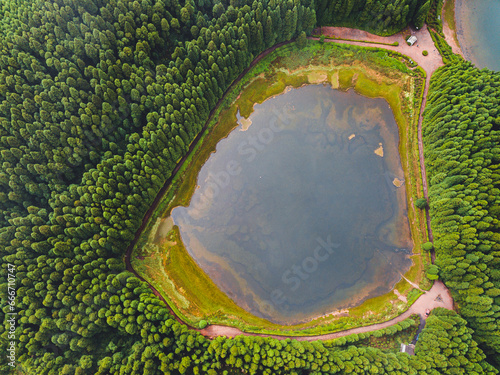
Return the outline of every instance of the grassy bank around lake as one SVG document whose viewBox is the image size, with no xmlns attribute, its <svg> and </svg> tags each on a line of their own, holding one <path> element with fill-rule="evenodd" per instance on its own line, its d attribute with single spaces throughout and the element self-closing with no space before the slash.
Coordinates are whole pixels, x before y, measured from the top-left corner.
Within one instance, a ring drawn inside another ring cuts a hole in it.
<svg viewBox="0 0 500 375">
<path fill-rule="evenodd" d="M 292 335 L 311 335 L 343 330 L 388 320 L 404 312 L 420 293 L 403 278 L 395 287 L 399 296 L 393 291 L 378 297 L 370 299 L 346 313 L 337 312 L 293 326 L 282 326 L 254 316 L 235 304 L 226 294 L 221 291 L 191 257 L 183 245 L 178 231 L 169 218 L 172 209 L 177 206 L 187 206 L 196 187 L 198 173 L 220 140 L 225 137 L 237 126 L 236 116 L 238 109 L 243 117 L 247 118 L 252 113 L 254 105 L 282 92 L 288 87 L 299 87 L 303 85 L 323 83 L 338 89 L 346 90 L 351 88 L 368 97 L 385 98 L 392 108 L 400 133 L 399 150 L 404 171 L 409 223 L 414 244 L 413 265 L 405 276 L 423 289 L 429 289 L 431 284 L 425 276 L 424 270 L 429 261 L 429 254 L 420 249 L 427 240 L 425 213 L 415 208 L 414 201 L 423 195 L 418 152 L 417 123 L 423 91 L 425 73 L 420 69 L 412 69 L 408 58 L 397 53 L 381 49 L 307 41 L 307 45 L 300 49 L 295 43 L 278 48 L 260 61 L 226 95 L 222 104 L 211 119 L 207 130 L 173 180 L 138 241 L 131 258 L 133 268 L 160 292 L 179 317 L 189 324 L 195 326 L 202 320 L 215 324 L 234 326 L 244 331 Z"/>
</svg>

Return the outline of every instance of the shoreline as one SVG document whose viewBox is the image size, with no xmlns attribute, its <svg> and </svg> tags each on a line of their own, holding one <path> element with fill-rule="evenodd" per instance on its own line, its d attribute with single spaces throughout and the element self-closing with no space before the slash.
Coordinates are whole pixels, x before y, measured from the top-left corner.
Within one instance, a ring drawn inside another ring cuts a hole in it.
<svg viewBox="0 0 500 375">
<path fill-rule="evenodd" d="M 481 3 L 467 2 L 464 0 L 455 0 L 455 14 L 456 34 L 463 57 L 480 69 L 486 68 L 492 71 L 500 71 L 500 40 L 496 37 L 500 31 L 500 2 L 493 0 L 485 0 Z"/>
<path fill-rule="evenodd" d="M 470 43 L 467 43 L 467 35 L 471 35 L 463 31 L 466 27 L 463 20 L 465 19 L 464 14 L 465 11 L 464 0 L 450 0 L 454 2 L 454 10 L 455 25 L 456 27 L 454 31 L 457 37 L 457 40 L 459 44 L 458 46 L 464 59 L 471 62 L 476 65 L 477 65 L 476 61 L 472 58 L 473 54 L 471 51 Z"/>
<path fill-rule="evenodd" d="M 412 266 L 411 262 L 397 274 L 392 275 L 396 278 L 388 283 L 381 277 L 375 278 L 369 284 L 359 289 L 353 284 L 332 293 L 327 296 L 340 296 L 344 294 L 350 297 L 335 298 L 328 303 L 323 303 L 311 312 L 280 311 L 277 307 L 267 309 L 269 297 L 265 297 L 259 290 L 266 290 L 267 294 L 271 293 L 272 287 L 270 291 L 258 283 L 258 287 L 252 287 L 246 278 L 233 271 L 234 267 L 230 264 L 234 261 L 229 254 L 216 254 L 206 248 L 196 237 L 192 237 L 190 241 L 183 240 L 184 246 L 188 252 L 219 288 L 223 292 L 231 297 L 236 304 L 252 314 L 276 324 L 291 326 L 309 322 L 337 310 L 356 307 L 369 299 L 391 292 L 400 280 L 399 273 L 407 273 Z M 398 148 L 399 138 L 399 127 L 394 117 L 394 129 L 382 116 L 380 126 L 380 136 L 383 140 L 386 154 L 384 161 L 393 173 L 401 177 L 404 173 Z M 402 240 L 394 243 L 394 247 L 405 247 L 414 248 L 414 243 L 407 214 L 407 207 L 406 188 L 398 190 L 394 189 L 395 199 L 399 208 L 388 221 L 395 221 L 401 223 L 390 237 L 400 238 Z M 314 71 L 305 74 L 309 80 L 310 84 L 303 84 L 296 88 L 287 84 L 281 93 L 273 95 L 261 101 L 254 103 L 254 110 L 258 103 L 262 104 L 287 92 L 307 86 L 316 85 L 328 86 L 334 90 L 328 77 L 327 71 L 323 74 Z M 228 274 L 239 285 L 236 290 L 223 280 Z M 232 131 L 224 138 L 228 140 L 233 132 L 239 128 L 234 126 Z M 209 264 L 221 264 L 221 269 L 207 266 Z M 192 232 L 188 227 L 183 234 L 184 239 L 190 237 L 184 234 Z M 383 227 L 388 223 L 382 221 L 376 228 Z M 311 80 L 311 76 L 321 76 L 321 81 L 315 79 Z M 391 107 L 389 111 L 393 118 L 395 113 Z M 360 96 L 355 90 L 348 89 L 353 96 L 353 92 Z M 386 99 L 383 99 L 384 107 L 388 104 Z M 182 228 L 181 222 L 175 221 L 177 225 Z M 363 112 L 363 116 L 369 118 L 369 114 Z M 252 114 L 247 118 L 251 122 Z M 200 169 L 207 165 L 206 161 Z M 343 91 L 340 95 L 346 95 Z M 397 161 L 393 155 L 397 155 Z M 393 187 L 391 182 L 389 189 Z M 199 174 L 196 179 L 200 180 Z"/>
<path fill-rule="evenodd" d="M 444 35 L 446 41 L 452 49 L 453 53 L 458 54 L 465 59 L 458 37 L 457 24 L 456 9 L 457 7 L 456 0 L 446 0 L 443 5 L 441 11 L 442 27 L 442 31 Z"/>
</svg>

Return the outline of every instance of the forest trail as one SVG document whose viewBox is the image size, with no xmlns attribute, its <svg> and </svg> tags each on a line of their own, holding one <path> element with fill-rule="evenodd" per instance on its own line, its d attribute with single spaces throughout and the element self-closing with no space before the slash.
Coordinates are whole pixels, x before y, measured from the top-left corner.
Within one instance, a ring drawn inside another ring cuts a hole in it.
<svg viewBox="0 0 500 375">
<path fill-rule="evenodd" d="M 439 67 L 444 65 L 442 59 L 431 38 L 426 25 L 419 31 L 411 30 L 412 34 L 417 36 L 418 43 L 411 47 L 407 45 L 402 32 L 388 37 L 381 37 L 361 30 L 337 27 L 323 27 L 321 31 L 327 35 L 334 35 L 339 38 L 361 40 L 366 42 L 358 42 L 338 40 L 324 40 L 331 42 L 381 48 L 396 51 L 406 55 L 412 59 L 422 67 L 426 73 L 424 92 L 418 124 L 418 132 L 419 154 L 423 183 L 424 197 L 428 199 L 426 174 L 424 161 L 422 135 L 422 117 L 425 106 L 432 73 Z M 436 280 L 433 286 L 416 300 L 409 309 L 393 319 L 384 322 L 337 332 L 312 336 L 293 336 L 266 334 L 243 332 L 237 328 L 220 325 L 210 325 L 203 329 L 197 329 L 185 323 L 178 317 L 155 287 L 148 283 L 154 294 L 160 298 L 169 309 L 174 318 L 179 322 L 199 332 L 204 336 L 211 339 L 219 336 L 232 337 L 241 335 L 267 337 L 279 339 L 295 339 L 299 341 L 329 340 L 357 333 L 364 333 L 386 328 L 402 321 L 414 314 L 418 314 L 421 318 L 425 319 L 425 310 L 440 307 L 453 310 L 454 306 L 453 300 L 447 288 L 442 281 Z M 150 216 L 158 203 L 156 199 L 146 214 L 142 225 L 137 232 L 135 238 L 129 246 L 125 256 L 126 268 L 139 278 L 145 281 L 133 268 L 130 261 L 132 251 Z M 244 72 L 233 83 L 229 89 L 259 60 L 284 43 L 280 43 L 260 54 Z M 427 218 L 429 237 L 432 242 L 432 233 L 430 225 L 430 216 L 427 208 Z M 180 167 L 179 164 L 158 196 L 160 196 Z M 372 43 L 393 43 L 398 40 L 399 46 L 382 45 Z M 423 49 L 428 51 L 428 56 L 422 56 Z M 434 252 L 432 260 L 434 261 Z"/>
<path fill-rule="evenodd" d="M 422 182 L 423 191 L 425 199 L 428 201 L 428 190 L 427 177 L 425 165 L 423 140 L 422 131 L 423 113 L 425 109 L 430 82 L 431 74 L 426 71 L 427 76 L 425 83 L 423 98 L 421 105 L 421 109 L 418 122 L 418 138 L 419 154 Z M 428 205 L 425 210 L 426 214 L 428 233 L 429 242 L 433 242 L 433 235 L 431 226 L 431 222 L 429 209 Z M 433 250 L 431 254 L 432 260 L 433 264 L 435 260 L 435 253 Z"/>
<path fill-rule="evenodd" d="M 404 30 L 410 30 L 398 33 L 391 36 L 383 37 L 361 30 L 342 27 L 322 27 L 321 33 L 325 35 L 343 39 L 350 39 L 351 41 L 330 39 L 325 39 L 325 42 L 330 42 L 380 48 L 399 52 L 409 57 L 425 70 L 428 77 L 438 68 L 444 65 L 441 56 L 435 46 L 426 25 L 424 25 L 421 29 L 417 30 L 410 28 Z M 412 46 L 408 46 L 405 39 L 405 35 L 411 35 L 417 36 L 417 42 Z M 428 57 L 421 54 L 424 50 L 428 51 Z M 388 45 L 398 41 L 399 46 Z M 352 41 L 352 40 L 359 40 L 363 42 Z M 388 43 L 386 44 L 376 44 L 378 43 Z M 312 38 L 317 40 L 319 38 Z M 315 31 L 321 30 L 317 29 Z"/>
<path fill-rule="evenodd" d="M 418 298 L 411 307 L 400 315 L 388 321 L 371 325 L 351 329 L 332 333 L 312 336 L 291 336 L 251 333 L 243 332 L 236 328 L 216 325 L 209 326 L 198 332 L 207 337 L 212 338 L 219 336 L 234 337 L 239 335 L 267 337 L 278 339 L 294 339 L 302 341 L 329 340 L 353 334 L 364 333 L 387 328 L 408 318 L 413 314 L 418 314 L 421 318 L 426 319 L 425 312 L 426 308 L 431 310 L 437 307 L 442 307 L 451 310 L 453 309 L 453 300 L 448 290 L 441 280 L 437 280 L 431 289 Z"/>
</svg>

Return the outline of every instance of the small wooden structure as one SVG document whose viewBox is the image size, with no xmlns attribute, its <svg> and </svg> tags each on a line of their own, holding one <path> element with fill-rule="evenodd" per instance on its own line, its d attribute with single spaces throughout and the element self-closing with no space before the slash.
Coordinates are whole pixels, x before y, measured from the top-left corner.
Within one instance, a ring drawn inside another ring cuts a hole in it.
<svg viewBox="0 0 500 375">
<path fill-rule="evenodd" d="M 415 347 L 415 345 L 414 344 L 410 344 L 406 345 L 405 344 L 401 344 L 401 347 L 400 352 L 405 352 L 409 354 L 410 355 L 415 355 L 414 351 Z"/>
<path fill-rule="evenodd" d="M 413 35 L 411 36 L 407 39 L 407 42 L 411 45 L 409 46 L 413 46 L 417 41 L 417 37 Z"/>
</svg>

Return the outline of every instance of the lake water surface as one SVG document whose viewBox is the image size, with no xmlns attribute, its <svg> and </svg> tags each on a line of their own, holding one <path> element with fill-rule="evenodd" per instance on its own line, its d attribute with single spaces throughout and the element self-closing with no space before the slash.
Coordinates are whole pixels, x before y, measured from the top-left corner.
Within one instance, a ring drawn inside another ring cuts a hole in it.
<svg viewBox="0 0 500 375">
<path fill-rule="evenodd" d="M 500 0 L 478 0 L 474 1 L 456 0 L 456 17 L 458 36 L 461 48 L 464 53 L 466 58 L 471 61 L 480 68 L 486 67 L 492 70 L 500 71 Z"/>
<path fill-rule="evenodd" d="M 239 305 L 258 316 L 283 324 L 293 324 L 339 309 L 355 305 L 368 298 L 388 292 L 409 268 L 412 243 L 410 236 L 402 169 L 398 149 L 398 129 L 391 110 L 385 100 L 362 97 L 353 91 L 343 92 L 321 85 L 310 85 L 288 91 L 255 106 L 249 120 L 239 118 L 240 126 L 218 143 L 216 152 L 212 154 L 199 173 L 198 186 L 188 207 L 177 207 L 171 213 L 189 253 L 223 291 Z"/>
</svg>

